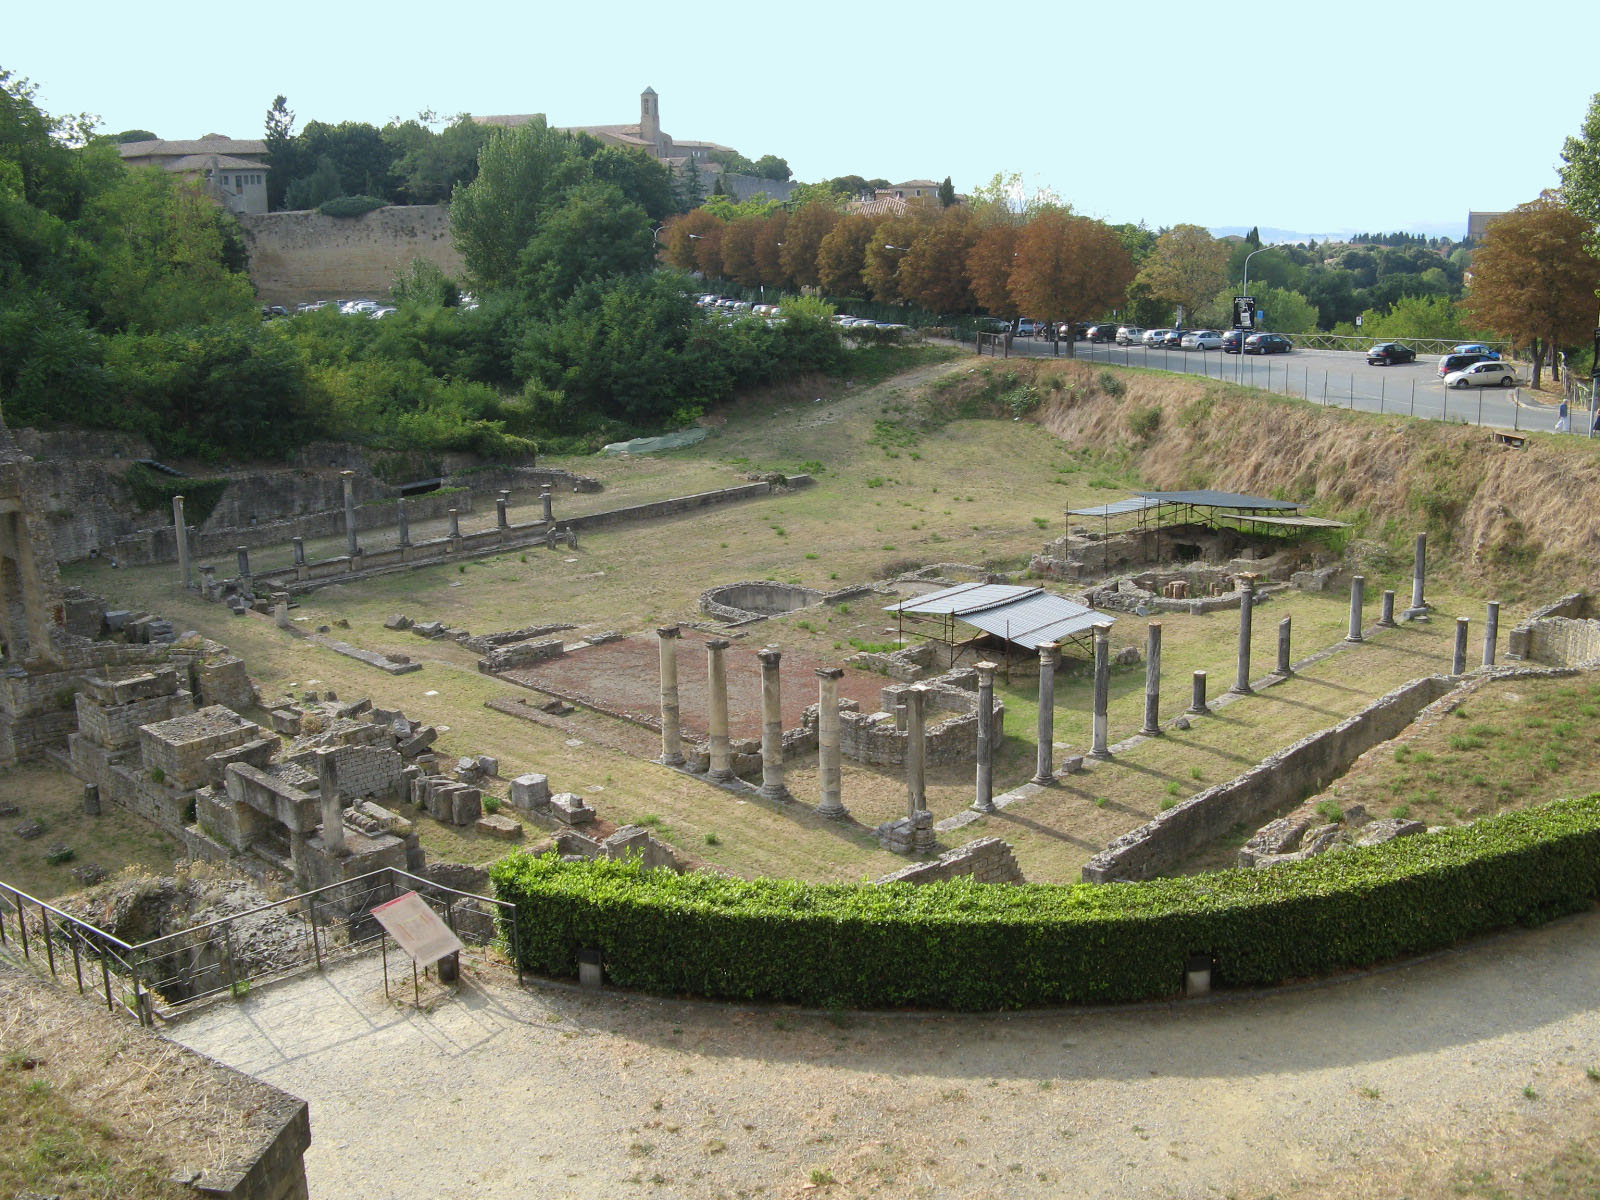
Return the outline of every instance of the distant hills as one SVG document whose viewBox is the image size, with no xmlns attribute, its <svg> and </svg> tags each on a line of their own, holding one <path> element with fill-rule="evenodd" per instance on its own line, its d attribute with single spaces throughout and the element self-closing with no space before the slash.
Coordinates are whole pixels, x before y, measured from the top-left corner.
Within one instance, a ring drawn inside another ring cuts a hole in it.
<svg viewBox="0 0 1600 1200">
<path fill-rule="evenodd" d="M 1425 235 L 1429 237 L 1449 237 L 1455 242 L 1465 237 L 1465 222 L 1440 222 L 1434 221 L 1386 226 L 1381 229 L 1358 229 L 1351 227 L 1329 231 L 1317 232 L 1299 231 L 1267 226 L 1258 226 L 1262 244 L 1303 243 L 1313 238 L 1319 243 L 1328 241 L 1343 242 L 1360 232 L 1401 232 Z M 1250 232 L 1251 226 L 1210 227 L 1210 232 L 1216 237 L 1235 236 L 1244 237 Z"/>
</svg>

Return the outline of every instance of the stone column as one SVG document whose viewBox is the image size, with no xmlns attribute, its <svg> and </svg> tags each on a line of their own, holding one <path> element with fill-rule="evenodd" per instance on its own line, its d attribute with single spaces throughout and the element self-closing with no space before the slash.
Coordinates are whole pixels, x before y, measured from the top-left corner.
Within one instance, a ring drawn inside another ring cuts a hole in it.
<svg viewBox="0 0 1600 1200">
<path fill-rule="evenodd" d="M 1492 668 L 1496 663 L 1496 653 L 1500 603 L 1492 601 L 1487 603 L 1487 614 L 1485 628 L 1483 650 L 1483 666 Z"/>
<path fill-rule="evenodd" d="M 501 489 L 498 494 L 496 501 L 497 528 L 504 531 L 509 528 L 508 513 L 508 506 L 510 494 L 509 490 Z"/>
<path fill-rule="evenodd" d="M 553 521 L 553 490 L 551 485 L 541 485 L 541 500 L 543 508 L 543 522 L 549 523 Z"/>
<path fill-rule="evenodd" d="M 1381 611 L 1378 626 L 1386 628 L 1394 627 L 1396 623 L 1394 617 L 1395 591 L 1386 589 L 1382 594 Z"/>
<path fill-rule="evenodd" d="M 676 626 L 657 628 L 660 669 L 661 756 L 659 761 L 668 766 L 681 766 L 685 761 L 682 752 L 676 649 L 680 635 L 680 628 Z"/>
<path fill-rule="evenodd" d="M 251 577 L 248 548 L 243 546 L 237 546 L 236 551 L 238 573 L 239 577 L 247 578 Z"/>
<path fill-rule="evenodd" d="M 763 723 L 761 744 L 763 777 L 759 792 L 762 798 L 777 801 L 787 801 L 792 798 L 785 785 L 782 736 L 783 732 L 780 679 L 781 649 L 770 646 L 757 652 L 761 662 Z"/>
<path fill-rule="evenodd" d="M 448 510 L 449 522 L 449 531 L 448 536 L 452 539 L 459 539 L 461 535 L 459 523 L 459 513 L 457 509 L 453 508 Z"/>
<path fill-rule="evenodd" d="M 399 544 L 402 548 L 409 547 L 411 543 L 409 532 L 408 516 L 404 498 L 398 498 L 397 503 L 397 520 L 399 540 Z"/>
<path fill-rule="evenodd" d="M 1093 628 L 1094 662 L 1092 744 L 1089 757 L 1106 761 L 1111 758 L 1108 742 L 1108 715 L 1110 659 L 1109 644 L 1110 625 L 1098 624 Z"/>
<path fill-rule="evenodd" d="M 1276 673 L 1280 676 L 1286 677 L 1292 674 L 1292 619 L 1289 615 L 1280 620 L 1278 628 L 1278 651 Z"/>
<path fill-rule="evenodd" d="M 1053 753 L 1054 679 L 1058 656 L 1057 643 L 1046 643 L 1038 647 L 1040 676 L 1039 681 L 1037 735 L 1037 768 L 1031 782 L 1041 785 L 1054 783 Z"/>
<path fill-rule="evenodd" d="M 923 684 L 914 684 L 905 691 L 907 715 L 907 736 L 905 762 L 908 799 L 908 815 L 914 818 L 925 809 L 925 701 L 928 688 Z"/>
<path fill-rule="evenodd" d="M 304 537 L 295 536 L 291 540 L 293 555 L 293 565 L 297 567 L 304 567 L 306 563 Z"/>
<path fill-rule="evenodd" d="M 322 834 L 324 849 L 332 855 L 343 856 L 348 854 L 342 817 L 343 805 L 338 779 L 335 756 L 337 752 L 334 748 L 316 750 L 317 770 L 319 782 L 322 824 Z"/>
<path fill-rule="evenodd" d="M 975 664 L 979 682 L 978 697 L 976 792 L 973 809 L 982 812 L 995 812 L 992 794 L 994 691 L 994 679 L 998 664 L 988 661 L 981 661 Z"/>
<path fill-rule="evenodd" d="M 1254 598 L 1254 577 L 1240 576 L 1241 601 L 1238 642 L 1238 655 L 1236 679 L 1231 691 L 1241 694 L 1252 694 L 1250 682 L 1250 665 L 1252 622 Z"/>
<path fill-rule="evenodd" d="M 1159 717 L 1159 705 L 1161 674 L 1161 652 L 1162 626 L 1160 622 L 1149 622 L 1147 629 L 1146 677 L 1144 723 L 1139 732 L 1146 736 L 1158 736 L 1162 733 Z M 1098 686 L 1098 655 L 1096 681 Z"/>
<path fill-rule="evenodd" d="M 347 553 L 353 557 L 359 553 L 355 515 L 355 505 L 353 485 L 355 473 L 351 470 L 344 470 L 340 472 L 343 491 L 344 522 L 347 540 Z"/>
<path fill-rule="evenodd" d="M 175 495 L 172 500 L 176 544 L 179 574 L 182 588 L 186 591 L 191 587 L 190 547 L 184 509 L 185 498 L 181 495 Z"/>
<path fill-rule="evenodd" d="M 1429 607 L 1425 599 L 1426 545 L 1426 532 L 1416 535 L 1414 555 L 1414 569 L 1412 589 L 1411 605 L 1403 614 L 1407 620 L 1422 621 L 1428 619 Z"/>
<path fill-rule="evenodd" d="M 95 784 L 85 784 L 83 790 L 82 809 L 85 816 L 101 816 L 102 808 L 99 787 Z"/>
<path fill-rule="evenodd" d="M 1188 713 L 1196 715 L 1208 715 L 1211 711 L 1207 703 L 1207 672 L 1203 670 L 1194 670 L 1192 680 L 1192 701 Z"/>
<path fill-rule="evenodd" d="M 820 801 L 815 811 L 820 815 L 832 818 L 843 818 L 849 815 L 842 801 L 842 772 L 840 736 L 839 682 L 844 672 L 842 668 L 823 667 L 815 669 L 819 684 L 818 722 Z"/>
<path fill-rule="evenodd" d="M 1456 625 L 1452 664 L 1452 675 L 1460 675 L 1465 673 L 1466 665 L 1469 625 L 1469 618 L 1459 616 L 1456 620 Z"/>
<path fill-rule="evenodd" d="M 1362 623 L 1364 600 L 1364 576 L 1357 575 L 1352 578 L 1350 598 L 1349 624 L 1346 641 L 1351 642 L 1363 642 Z"/>
<path fill-rule="evenodd" d="M 285 592 L 275 592 L 272 597 L 274 609 L 274 617 L 277 628 L 288 629 L 292 628 L 292 622 L 289 616 L 289 594 Z"/>
<path fill-rule="evenodd" d="M 728 707 L 726 673 L 724 654 L 730 643 L 724 639 L 712 639 L 706 643 L 708 659 L 709 721 L 709 754 L 707 778 L 715 782 L 723 782 L 732 778 L 731 753 L 728 725 Z"/>
</svg>

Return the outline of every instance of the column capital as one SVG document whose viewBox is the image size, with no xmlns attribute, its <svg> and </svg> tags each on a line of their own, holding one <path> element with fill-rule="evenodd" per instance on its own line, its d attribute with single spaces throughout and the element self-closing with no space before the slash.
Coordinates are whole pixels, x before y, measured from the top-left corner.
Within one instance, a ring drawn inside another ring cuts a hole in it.
<svg viewBox="0 0 1600 1200">
<path fill-rule="evenodd" d="M 708 651 L 722 651 L 727 649 L 731 643 L 726 639 L 717 638 L 708 640 L 705 644 Z"/>
<path fill-rule="evenodd" d="M 676 638 L 680 636 L 681 630 L 679 626 L 672 626 L 658 627 L 656 631 L 659 638 L 666 639 Z"/>
<path fill-rule="evenodd" d="M 975 668 L 979 675 L 981 681 L 986 680 L 992 683 L 994 675 L 998 668 L 998 664 L 986 660 L 975 663 Z"/>
<path fill-rule="evenodd" d="M 826 680 L 837 680 L 843 677 L 844 669 L 839 667 L 819 667 L 814 671 L 818 678 Z"/>
<path fill-rule="evenodd" d="M 757 650 L 756 654 L 764 666 L 778 667 L 782 656 L 782 649 L 773 645 Z"/>
</svg>

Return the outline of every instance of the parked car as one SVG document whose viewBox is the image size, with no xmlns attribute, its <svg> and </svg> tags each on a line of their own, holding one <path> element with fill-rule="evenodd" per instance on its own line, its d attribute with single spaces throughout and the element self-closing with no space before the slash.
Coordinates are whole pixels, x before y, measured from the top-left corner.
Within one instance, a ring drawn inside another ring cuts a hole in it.
<svg viewBox="0 0 1600 1200">
<path fill-rule="evenodd" d="M 1116 342 L 1118 338 L 1118 327 L 1113 324 L 1103 324 L 1090 325 L 1085 336 L 1089 342 L 1102 344 Z"/>
<path fill-rule="evenodd" d="M 1483 343 L 1465 343 L 1454 346 L 1451 353 L 1456 354 L 1479 354 L 1490 360 L 1500 360 L 1500 354 Z"/>
<path fill-rule="evenodd" d="M 285 317 L 289 315 L 288 310 L 285 306 L 279 305 L 262 306 L 261 312 L 264 318 L 272 318 Z"/>
<path fill-rule="evenodd" d="M 1293 344 L 1290 339 L 1282 335 L 1270 333 L 1259 333 L 1248 336 L 1244 341 L 1243 354 L 1261 354 L 1286 353 L 1293 349 Z"/>
<path fill-rule="evenodd" d="M 1189 332 L 1183 336 L 1181 345 L 1184 350 L 1198 349 L 1204 350 L 1221 349 L 1223 341 L 1222 335 L 1219 331 L 1211 330 L 1199 330 Z"/>
<path fill-rule="evenodd" d="M 1458 371 L 1451 372 L 1444 377 L 1445 386 L 1452 388 L 1461 388 L 1495 386 L 1512 387 L 1517 385 L 1516 370 L 1509 365 L 1495 360 L 1483 360 Z"/>
<path fill-rule="evenodd" d="M 1417 353 L 1414 349 L 1399 343 L 1378 343 L 1369 348 L 1366 355 L 1367 365 L 1390 365 L 1415 361 Z"/>
<path fill-rule="evenodd" d="M 1228 353 L 1241 353 L 1244 339 L 1249 336 L 1247 332 L 1238 328 L 1223 332 L 1221 349 Z"/>
<path fill-rule="evenodd" d="M 1141 327 L 1129 325 L 1125 325 L 1118 328 L 1115 338 L 1116 344 L 1126 346 L 1140 342 L 1146 331 Z"/>
<path fill-rule="evenodd" d="M 1462 353 L 1452 353 L 1441 358 L 1438 368 L 1438 375 L 1442 378 L 1452 373 L 1461 371 L 1479 362 L 1493 361 L 1488 354 L 1481 352 L 1466 352 Z"/>
<path fill-rule="evenodd" d="M 1032 319 L 1024 318 L 1019 318 L 1016 324 L 1016 336 L 1020 338 L 1037 336 L 1041 331 L 1039 324 Z"/>
<path fill-rule="evenodd" d="M 1158 348 L 1171 330 L 1164 328 L 1157 328 L 1145 331 L 1139 338 L 1140 343 L 1147 348 Z"/>
</svg>

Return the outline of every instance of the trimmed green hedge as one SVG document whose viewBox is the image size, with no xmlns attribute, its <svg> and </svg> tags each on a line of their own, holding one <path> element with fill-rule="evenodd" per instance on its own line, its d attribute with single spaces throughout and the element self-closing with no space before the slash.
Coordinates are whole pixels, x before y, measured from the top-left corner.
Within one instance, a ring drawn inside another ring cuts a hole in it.
<svg viewBox="0 0 1600 1200">
<path fill-rule="evenodd" d="M 1587 906 L 1600 892 L 1600 794 L 1478 821 L 1471 826 L 1328 855 L 1266 871 L 1231 871 L 1133 884 L 1000 886 L 955 882 L 926 885 L 822 885 L 643 870 L 635 863 L 564 863 L 556 856 L 511 855 L 490 871 L 497 896 L 517 905 L 522 940 L 516 951 L 525 969 L 544 975 L 575 976 L 579 949 L 598 948 L 612 983 L 648 992 L 857 1008 L 912 1007 L 987 1010 L 1071 1003 L 1125 1002 L 1169 996 L 1180 990 L 1189 953 L 1210 953 L 1217 986 L 1267 985 L 1428 951 L 1517 923 L 1535 923 Z"/>
</svg>

